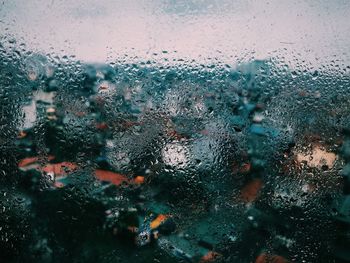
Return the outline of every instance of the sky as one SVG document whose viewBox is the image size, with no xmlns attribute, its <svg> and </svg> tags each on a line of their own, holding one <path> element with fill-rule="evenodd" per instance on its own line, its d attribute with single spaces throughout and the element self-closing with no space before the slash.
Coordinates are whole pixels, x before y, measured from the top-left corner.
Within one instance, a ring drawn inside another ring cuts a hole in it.
<svg viewBox="0 0 350 263">
<path fill-rule="evenodd" d="M 128 60 L 157 60 L 162 61 L 166 58 L 171 63 L 180 59 L 194 60 L 201 63 L 205 63 L 214 59 L 224 63 L 233 64 L 240 58 L 252 59 L 263 59 L 278 55 L 293 64 L 304 61 L 316 64 L 321 64 L 337 59 L 349 64 L 350 30 L 350 0 L 334 0 L 330 1 L 320 0 L 309 1 L 277 0 L 268 1 L 260 0 L 103 0 L 96 1 L 86 0 L 3 0 L 0 4 L 0 41 L 10 38 L 15 38 L 18 44 L 23 44 L 28 49 L 38 52 L 69 56 L 74 55 L 76 59 L 88 62 L 106 62 L 121 58 Z"/>
</svg>

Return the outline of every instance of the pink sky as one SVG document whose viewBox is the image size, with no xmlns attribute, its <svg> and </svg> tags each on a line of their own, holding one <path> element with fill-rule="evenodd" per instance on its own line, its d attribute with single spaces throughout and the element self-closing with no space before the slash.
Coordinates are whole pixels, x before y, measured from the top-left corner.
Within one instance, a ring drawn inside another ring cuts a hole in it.
<svg viewBox="0 0 350 263">
<path fill-rule="evenodd" d="M 278 55 L 283 56 L 292 65 L 296 63 L 294 57 L 316 64 L 332 61 L 335 57 L 349 64 L 350 28 L 350 1 L 289 1 L 285 0 L 268 1 L 190 0 L 185 1 L 173 0 L 134 1 L 130 0 L 101 0 L 97 1 L 39 0 L 7 0 L 0 7 L 0 33 L 14 35 L 19 43 L 25 43 L 27 48 L 42 52 L 52 52 L 59 55 L 75 55 L 77 59 L 92 62 L 106 62 L 129 55 L 127 60 L 144 60 L 149 59 L 161 62 L 165 57 L 171 61 L 181 58 L 194 59 L 199 62 L 208 62 L 208 56 L 224 63 L 235 64 L 238 58 L 265 58 Z M 169 52 L 162 55 L 163 49 Z M 157 57 L 152 53 L 161 53 Z"/>
</svg>

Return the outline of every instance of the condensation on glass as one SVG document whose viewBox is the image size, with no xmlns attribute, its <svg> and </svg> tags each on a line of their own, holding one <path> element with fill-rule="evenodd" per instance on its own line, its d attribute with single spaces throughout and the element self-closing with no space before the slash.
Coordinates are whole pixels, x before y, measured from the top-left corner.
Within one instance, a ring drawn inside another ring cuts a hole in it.
<svg viewBox="0 0 350 263">
<path fill-rule="evenodd" d="M 194 262 L 198 263 L 217 262 L 267 263 L 272 262 L 350 262 L 350 53 L 350 1 L 234 1 L 224 0 L 80 1 L 38 0 L 32 1 L 4 0 L 0 5 L 0 262 L 102 262 Z"/>
</svg>

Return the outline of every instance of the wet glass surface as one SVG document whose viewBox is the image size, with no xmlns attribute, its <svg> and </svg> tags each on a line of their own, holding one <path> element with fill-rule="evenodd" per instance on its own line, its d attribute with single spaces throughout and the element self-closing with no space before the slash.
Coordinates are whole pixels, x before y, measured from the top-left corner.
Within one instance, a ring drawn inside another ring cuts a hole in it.
<svg viewBox="0 0 350 263">
<path fill-rule="evenodd" d="M 25 1 L 0 1 L 0 262 L 103 262 L 194 262 L 198 263 L 217 262 L 267 263 L 300 262 L 350 262 L 350 56 L 349 52 L 350 36 L 350 4 L 346 1 L 229 1 L 223 0 L 179 1 L 163 0 L 141 1 Z"/>
</svg>

